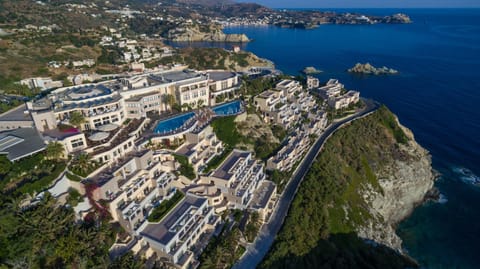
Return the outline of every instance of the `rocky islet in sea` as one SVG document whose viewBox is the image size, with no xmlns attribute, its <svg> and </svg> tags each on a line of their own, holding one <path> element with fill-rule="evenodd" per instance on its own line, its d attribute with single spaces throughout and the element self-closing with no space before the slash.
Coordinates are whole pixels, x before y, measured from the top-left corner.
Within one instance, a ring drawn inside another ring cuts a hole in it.
<svg viewBox="0 0 480 269">
<path fill-rule="evenodd" d="M 347 72 L 360 74 L 375 75 L 382 75 L 397 74 L 400 73 L 396 70 L 385 66 L 377 68 L 372 65 L 369 63 L 361 64 L 363 63 L 358 63 L 353 67 L 347 70 L 349 71 Z"/>
</svg>

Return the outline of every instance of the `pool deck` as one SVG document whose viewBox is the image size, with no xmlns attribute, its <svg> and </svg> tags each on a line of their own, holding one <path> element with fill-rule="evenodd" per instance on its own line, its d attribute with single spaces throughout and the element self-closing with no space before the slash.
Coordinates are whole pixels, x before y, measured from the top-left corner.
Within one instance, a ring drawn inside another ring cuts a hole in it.
<svg viewBox="0 0 480 269">
<path fill-rule="evenodd" d="M 167 118 L 156 121 L 148 132 L 144 133 L 143 138 L 140 144 L 146 144 L 150 139 L 154 140 L 165 139 L 174 139 L 174 138 L 187 133 L 192 132 L 198 131 L 204 128 L 211 123 L 211 120 L 217 117 L 221 117 L 238 115 L 246 111 L 245 110 L 242 100 L 235 100 L 230 102 L 221 104 L 214 107 L 210 107 L 209 110 L 213 113 L 212 118 L 205 121 L 200 121 L 199 116 L 204 114 L 201 109 L 195 109 L 195 110 L 179 114 L 171 115 Z M 185 123 L 176 129 L 168 132 L 156 132 L 155 130 L 158 126 L 160 122 L 168 121 L 177 117 L 181 117 L 189 113 L 193 113 L 193 116 L 187 121 L 192 120 L 186 126 Z M 218 114 L 214 112 L 214 110 L 223 107 L 228 106 L 239 101 L 239 111 L 231 114 Z"/>
</svg>

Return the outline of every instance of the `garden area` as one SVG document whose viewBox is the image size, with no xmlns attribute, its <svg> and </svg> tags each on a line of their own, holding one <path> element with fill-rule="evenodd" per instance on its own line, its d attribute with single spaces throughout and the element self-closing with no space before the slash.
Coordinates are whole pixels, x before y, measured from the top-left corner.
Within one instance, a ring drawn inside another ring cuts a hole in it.
<svg viewBox="0 0 480 269">
<path fill-rule="evenodd" d="M 159 221 L 173 209 L 184 197 L 185 195 L 180 191 L 178 189 L 171 199 L 166 200 L 161 202 L 160 205 L 154 208 L 151 213 L 148 217 L 148 221 L 151 222 L 157 222 Z"/>
<path fill-rule="evenodd" d="M 189 162 L 187 158 L 187 157 L 181 155 L 175 154 L 174 153 L 174 157 L 176 161 L 180 163 L 180 167 L 178 170 L 178 172 L 179 174 L 184 176 L 191 180 L 195 179 L 196 178 L 196 174 L 193 167 Z"/>
<path fill-rule="evenodd" d="M 96 161 L 91 159 L 91 156 L 85 153 L 83 153 L 73 158 L 68 167 L 68 170 L 74 174 L 73 177 L 71 173 L 67 174 L 71 180 L 78 181 L 78 177 L 74 176 L 86 177 L 93 172 L 102 166 L 102 164 Z"/>
<path fill-rule="evenodd" d="M 233 224 L 231 228 L 231 224 L 227 222 L 224 226 L 221 232 L 218 236 L 213 236 L 204 250 L 199 259 L 201 263 L 199 268 L 205 269 L 212 268 L 231 268 L 236 261 L 241 257 L 246 250 L 243 246 L 239 244 L 242 234 L 237 224 Z"/>
<path fill-rule="evenodd" d="M 64 172 L 66 165 L 66 161 L 59 159 L 47 159 L 43 153 L 37 153 L 37 154 L 21 159 L 12 164 L 4 155 L 0 155 L 0 191 L 5 194 L 10 194 L 17 197 L 27 194 L 32 195 L 41 191 L 48 187 Z"/>
</svg>

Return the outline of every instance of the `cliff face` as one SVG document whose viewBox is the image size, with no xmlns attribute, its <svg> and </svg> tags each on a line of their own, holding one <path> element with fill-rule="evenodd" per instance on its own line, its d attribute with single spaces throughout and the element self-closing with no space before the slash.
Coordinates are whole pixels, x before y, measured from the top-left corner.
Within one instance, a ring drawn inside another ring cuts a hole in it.
<svg viewBox="0 0 480 269">
<path fill-rule="evenodd" d="M 248 37 L 244 34 L 225 34 L 220 26 L 216 25 L 203 26 L 195 25 L 184 25 L 184 26 L 173 29 L 168 32 L 167 38 L 173 41 L 178 42 L 194 42 L 198 41 L 207 42 L 230 42 L 241 43 L 250 41 Z"/>
<path fill-rule="evenodd" d="M 427 191 L 431 189 L 434 181 L 429 153 L 414 140 L 413 134 L 399 123 L 397 118 L 386 107 L 382 107 L 367 117 L 355 121 L 335 132 L 328 140 L 299 187 L 281 231 L 276 238 L 273 246 L 263 262 L 260 268 L 367 268 L 391 268 L 417 267 L 415 263 L 401 254 L 401 240 L 395 233 L 394 225 L 409 215 L 415 206 L 422 202 Z M 380 244 L 370 244 L 360 239 L 369 239 Z"/>
<path fill-rule="evenodd" d="M 357 233 L 361 237 L 368 238 L 401 251 L 401 240 L 395 233 L 394 226 L 409 215 L 413 210 L 415 206 L 422 202 L 425 195 L 433 186 L 434 178 L 431 166 L 431 159 L 429 153 L 416 142 L 411 131 L 404 127 L 396 120 L 399 126 L 408 138 L 407 144 L 399 144 L 399 151 L 404 154 L 403 158 L 396 159 L 388 165 L 375 172 L 382 191 L 377 191 L 370 187 L 365 188 L 361 193 L 366 202 L 370 205 L 369 212 L 373 217 L 363 225 L 356 228 Z"/>
</svg>

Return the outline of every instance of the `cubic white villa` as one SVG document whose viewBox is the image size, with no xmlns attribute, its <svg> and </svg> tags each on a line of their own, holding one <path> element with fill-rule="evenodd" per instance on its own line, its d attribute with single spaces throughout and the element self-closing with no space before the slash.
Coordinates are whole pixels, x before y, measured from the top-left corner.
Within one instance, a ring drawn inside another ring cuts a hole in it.
<svg viewBox="0 0 480 269">
<path fill-rule="evenodd" d="M 324 99 L 325 99 L 330 107 L 334 109 L 342 109 L 347 107 L 351 104 L 357 103 L 360 99 L 360 92 L 351 90 L 350 91 L 346 91 L 343 84 L 342 84 L 336 79 L 330 79 L 325 86 L 320 87 L 314 90 L 318 94 Z"/>
<path fill-rule="evenodd" d="M 230 207 L 233 208 L 245 209 L 251 200 L 254 192 L 257 188 L 260 182 L 266 178 L 263 169 L 263 164 L 262 164 L 254 159 L 251 152 L 237 150 L 233 150 L 221 165 L 206 177 L 202 177 L 201 182 L 207 184 L 211 184 L 218 188 L 221 191 L 228 202 Z"/>
<path fill-rule="evenodd" d="M 290 80 L 283 80 L 276 84 L 276 88 L 265 91 L 254 97 L 254 103 L 256 107 L 262 114 L 264 120 L 269 123 L 278 124 L 287 129 L 293 126 L 301 116 L 302 111 L 306 113 L 315 107 L 316 103 L 313 97 L 305 90 L 302 87 L 298 81 Z"/>
</svg>

